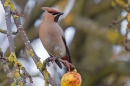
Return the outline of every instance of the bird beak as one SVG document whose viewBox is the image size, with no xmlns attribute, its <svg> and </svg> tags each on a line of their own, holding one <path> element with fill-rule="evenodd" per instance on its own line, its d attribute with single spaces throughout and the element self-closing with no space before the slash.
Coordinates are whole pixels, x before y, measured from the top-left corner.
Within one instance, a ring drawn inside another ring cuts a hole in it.
<svg viewBox="0 0 130 86">
<path fill-rule="evenodd" d="M 61 15 L 65 14 L 62 12 L 57 13 L 60 15 Z"/>
</svg>

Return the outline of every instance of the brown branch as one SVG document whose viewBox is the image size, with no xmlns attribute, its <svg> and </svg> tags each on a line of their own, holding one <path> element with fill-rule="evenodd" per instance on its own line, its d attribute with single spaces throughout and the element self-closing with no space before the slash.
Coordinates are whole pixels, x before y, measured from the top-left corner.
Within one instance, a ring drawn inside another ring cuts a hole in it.
<svg viewBox="0 0 130 86">
<path fill-rule="evenodd" d="M 24 68 L 23 67 L 21 63 L 17 61 L 16 54 L 15 56 L 14 42 L 12 36 L 11 21 L 11 10 L 15 9 L 14 8 L 12 2 L 10 0 L 6 0 L 5 2 L 5 0 L 1 0 L 3 6 L 5 11 L 6 19 L 7 31 L 7 35 L 10 49 L 10 53 L 11 53 L 9 57 L 8 56 L 8 61 L 14 64 L 14 74 L 13 74 L 16 81 L 10 85 L 15 85 L 13 86 L 18 85 L 22 85 L 23 86 L 25 82 L 22 80 L 24 80 L 20 75 L 20 69 Z"/>
<path fill-rule="evenodd" d="M 123 17 L 123 18 L 113 21 L 110 23 L 109 27 L 112 27 L 114 25 L 120 24 L 122 21 L 126 19 L 126 17 Z"/>
<path fill-rule="evenodd" d="M 32 27 L 30 30 L 26 31 L 26 33 L 28 37 L 31 42 L 35 39 L 37 39 L 39 37 L 38 34 L 39 29 Z M 15 48 L 16 46 L 15 51 L 16 55 L 18 55 L 19 54 L 21 49 L 25 47 L 24 43 L 22 42 L 18 42 L 21 41 L 20 36 L 18 35 L 14 38 Z M 9 54 L 9 47 L 6 51 L 5 55 L 8 56 Z"/>
<path fill-rule="evenodd" d="M 13 39 L 12 36 L 11 23 L 11 16 L 10 9 L 8 5 L 6 6 L 4 6 L 5 2 L 5 1 L 2 3 L 5 11 L 6 20 L 7 30 L 7 35 L 9 43 L 10 48 L 10 52 L 15 52 Z"/>
<path fill-rule="evenodd" d="M 0 48 L 0 60 L 2 64 L 4 70 L 6 74 L 9 81 L 10 86 L 13 82 L 15 82 L 14 79 L 13 75 L 9 68 L 7 64 L 7 59 L 3 54 L 2 50 Z"/>
<path fill-rule="evenodd" d="M 25 84 L 26 82 L 26 77 L 29 77 L 31 83 L 33 83 L 31 75 L 27 72 L 25 68 L 23 67 L 22 69 L 23 73 L 22 77 L 23 77 Z"/>
<path fill-rule="evenodd" d="M 5 0 L 1 0 L 3 6 L 5 11 L 6 20 L 7 30 L 7 35 L 10 49 L 11 54 L 10 55 L 8 58 L 8 60 L 11 62 L 15 62 L 16 60 L 15 52 L 13 39 L 12 36 L 11 23 L 11 14 L 10 10 L 9 3 L 8 4 Z M 19 76 L 19 71 L 18 73 L 19 70 L 17 66 L 15 64 L 14 68 L 15 74 L 17 76 L 13 76 L 17 79 L 15 80 L 19 82 L 20 81 L 22 82 L 20 84 L 24 83 L 23 82 L 21 78 L 23 78 Z M 16 82 L 15 82 L 10 85 L 14 84 L 12 85 L 17 85 Z M 16 80 L 19 78 L 21 80 Z M 11 60 L 9 60 L 9 59 L 10 59 Z M 18 69 L 18 70 L 17 71 L 17 69 Z"/>
<path fill-rule="evenodd" d="M 5 30 L 0 29 L 0 32 L 4 34 L 7 34 L 7 31 Z M 14 35 L 17 35 L 18 32 L 14 32 L 12 31 L 13 36 Z"/>
<path fill-rule="evenodd" d="M 20 19 L 20 16 L 19 16 L 15 14 L 20 14 L 18 12 L 11 1 L 8 3 L 10 3 L 12 8 L 11 9 L 12 15 L 14 19 L 16 26 L 18 30 L 18 33 L 21 37 L 24 42 L 27 49 L 30 55 L 33 59 L 35 63 L 37 66 L 37 67 L 40 71 L 44 77 L 45 81 L 45 86 L 49 86 L 50 83 L 52 86 L 57 86 L 53 79 L 51 77 L 49 73 L 46 68 L 46 65 L 44 68 L 43 66 L 39 59 L 39 57 L 38 57 L 33 49 L 29 40 L 28 37 L 27 37 L 23 27 L 22 26 Z M 3 5 L 5 2 L 5 0 L 2 0 Z M 45 68 L 44 69 L 44 70 L 41 69 Z M 18 70 L 17 72 L 19 72 Z"/>
</svg>

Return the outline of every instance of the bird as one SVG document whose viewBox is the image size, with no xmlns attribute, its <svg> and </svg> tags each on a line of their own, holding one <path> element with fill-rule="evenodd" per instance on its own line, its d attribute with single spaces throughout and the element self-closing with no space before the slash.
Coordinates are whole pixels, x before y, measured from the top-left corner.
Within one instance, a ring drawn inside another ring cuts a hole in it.
<svg viewBox="0 0 130 86">
<path fill-rule="evenodd" d="M 44 17 L 41 24 L 39 31 L 39 37 L 44 47 L 50 56 L 50 60 L 55 61 L 60 68 L 62 69 L 62 66 L 58 60 L 58 58 L 62 58 L 61 59 L 60 61 L 64 63 L 63 64 L 67 67 L 69 68 L 66 68 L 70 71 L 72 69 L 74 69 L 74 65 L 73 67 L 72 63 L 68 47 L 66 41 L 63 30 L 62 29 L 59 25 L 58 22 L 60 16 L 64 14 L 63 12 L 60 12 L 52 8 L 48 7 L 41 7 L 41 9 L 45 11 Z"/>
</svg>

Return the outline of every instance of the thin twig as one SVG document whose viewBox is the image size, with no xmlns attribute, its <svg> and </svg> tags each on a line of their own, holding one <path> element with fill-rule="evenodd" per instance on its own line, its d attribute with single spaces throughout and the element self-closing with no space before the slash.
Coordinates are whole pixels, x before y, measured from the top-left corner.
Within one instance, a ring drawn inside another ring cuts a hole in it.
<svg viewBox="0 0 130 86">
<path fill-rule="evenodd" d="M 0 29 L 0 32 L 4 34 L 7 34 L 7 31 L 5 30 Z M 12 31 L 13 36 L 14 35 L 17 35 L 18 32 L 16 32 Z"/>
<path fill-rule="evenodd" d="M 8 5 L 6 6 L 4 6 L 5 2 L 6 1 L 2 0 L 4 1 L 3 6 L 5 10 L 6 23 L 7 27 L 7 35 L 9 43 L 10 48 L 10 52 L 15 52 L 13 39 L 12 36 L 11 23 L 11 16 L 10 9 Z"/>
<path fill-rule="evenodd" d="M 7 59 L 3 54 L 2 50 L 0 48 L 0 61 L 6 74 L 9 81 L 10 86 L 14 81 L 15 83 L 13 75 L 9 68 L 7 63 Z"/>
<path fill-rule="evenodd" d="M 113 21 L 110 23 L 109 28 L 113 26 L 114 25 L 116 25 L 120 23 L 127 18 L 125 17 L 122 18 L 114 21 Z"/>
<path fill-rule="evenodd" d="M 33 81 L 31 75 L 27 72 L 25 68 L 24 67 L 22 68 L 24 81 L 26 84 L 26 77 L 29 77 L 31 83 L 33 83 Z"/>
</svg>

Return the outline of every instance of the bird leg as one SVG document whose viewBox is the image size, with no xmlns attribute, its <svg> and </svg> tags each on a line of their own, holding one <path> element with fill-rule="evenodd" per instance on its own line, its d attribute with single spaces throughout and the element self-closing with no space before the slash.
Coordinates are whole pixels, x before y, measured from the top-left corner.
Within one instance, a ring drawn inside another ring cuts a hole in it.
<svg viewBox="0 0 130 86">
<path fill-rule="evenodd" d="M 46 59 L 46 63 L 49 67 L 50 66 L 49 64 L 50 60 L 52 63 L 52 65 L 55 61 L 56 63 L 59 67 L 61 70 L 62 68 L 62 66 L 59 60 L 57 59 L 60 57 L 50 57 Z"/>
<path fill-rule="evenodd" d="M 51 61 L 53 63 L 54 62 L 56 58 L 54 57 L 55 58 L 51 57 L 49 57 L 46 59 L 46 63 L 49 67 L 50 66 L 49 62 Z"/>
<path fill-rule="evenodd" d="M 70 71 L 71 71 L 76 68 L 75 67 L 72 63 L 67 62 L 69 61 L 63 60 L 61 58 L 57 57 L 50 57 L 46 59 L 46 63 L 49 67 L 49 64 L 50 60 L 52 63 L 56 62 L 56 64 L 60 67 L 58 68 L 62 69 L 62 66 L 60 62 L 62 62 L 69 72 Z"/>
<path fill-rule="evenodd" d="M 72 63 L 67 62 L 69 61 L 63 60 L 60 58 L 58 58 L 59 62 L 62 62 L 64 64 L 68 71 L 71 71 L 76 68 L 75 67 Z"/>
</svg>

